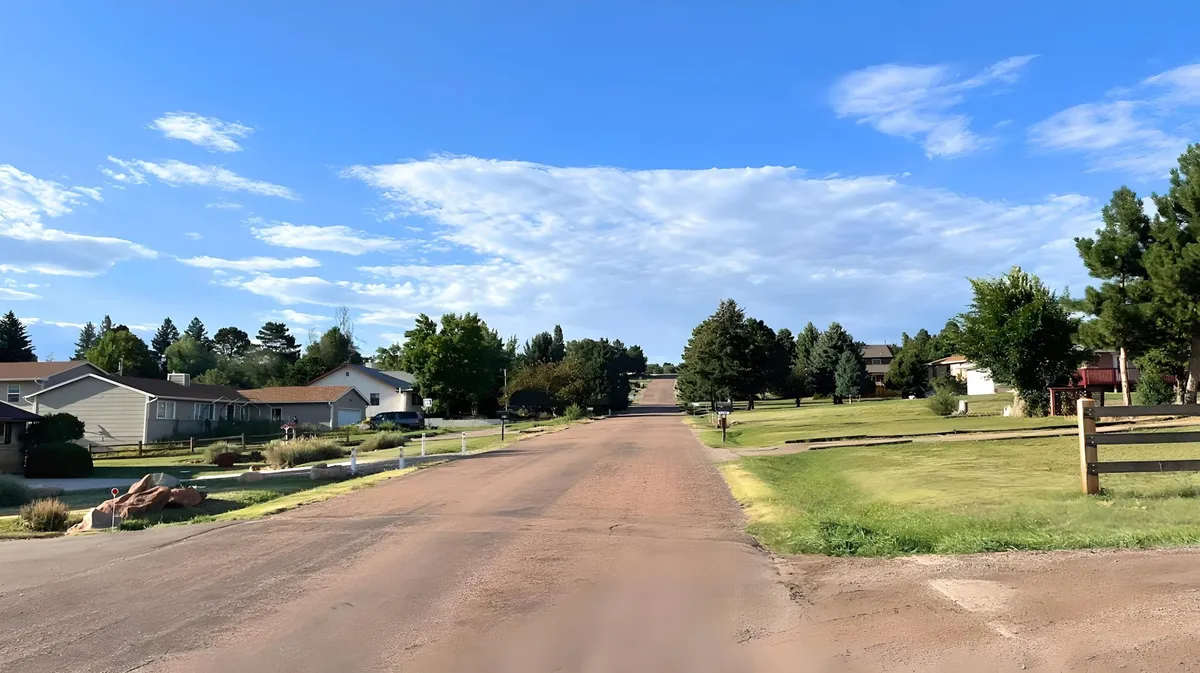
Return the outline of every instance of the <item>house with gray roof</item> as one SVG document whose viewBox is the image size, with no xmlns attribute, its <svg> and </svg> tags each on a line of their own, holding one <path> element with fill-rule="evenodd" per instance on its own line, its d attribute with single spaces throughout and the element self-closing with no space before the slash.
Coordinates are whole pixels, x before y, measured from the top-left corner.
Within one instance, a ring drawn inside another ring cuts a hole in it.
<svg viewBox="0 0 1200 673">
<path fill-rule="evenodd" d="M 421 409 L 421 400 L 417 397 L 412 375 L 401 371 L 385 371 L 362 365 L 344 364 L 322 375 L 309 383 L 308 386 L 351 386 L 369 403 L 365 411 L 367 419 L 379 412 L 399 411 L 415 411 Z"/>
</svg>

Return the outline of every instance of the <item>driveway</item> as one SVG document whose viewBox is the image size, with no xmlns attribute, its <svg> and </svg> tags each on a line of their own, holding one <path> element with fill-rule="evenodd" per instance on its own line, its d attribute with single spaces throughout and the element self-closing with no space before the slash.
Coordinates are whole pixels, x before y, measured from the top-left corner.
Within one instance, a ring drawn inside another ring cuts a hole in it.
<svg viewBox="0 0 1200 673">
<path fill-rule="evenodd" d="M 1037 671 L 1191 670 L 1200 665 L 1194 639 L 1200 631 L 1200 555 L 1192 551 L 1013 554 L 892 559 L 775 558 L 756 548 L 741 531 L 742 517 L 704 450 L 670 407 L 671 380 L 657 380 L 634 413 L 540 437 L 257 522 L 173 527 L 109 536 L 0 543 L 0 669 L 8 672 L 93 671 L 514 671 L 720 672 L 735 671 Z"/>
</svg>

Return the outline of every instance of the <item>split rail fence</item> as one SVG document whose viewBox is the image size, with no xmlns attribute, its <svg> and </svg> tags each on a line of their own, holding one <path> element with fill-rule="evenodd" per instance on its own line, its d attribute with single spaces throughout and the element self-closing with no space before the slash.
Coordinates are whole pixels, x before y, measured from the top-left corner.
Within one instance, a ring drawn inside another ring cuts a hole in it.
<svg viewBox="0 0 1200 673">
<path fill-rule="evenodd" d="M 1080 447 L 1081 486 L 1084 493 L 1097 495 L 1100 491 L 1100 474 L 1200 471 L 1200 459 L 1166 460 L 1099 461 L 1099 446 L 1153 444 L 1200 443 L 1200 432 L 1194 431 L 1154 433 L 1140 432 L 1115 432 L 1097 433 L 1097 418 L 1108 417 L 1125 417 L 1200 416 L 1200 404 L 1143 406 L 1122 406 L 1108 407 L 1096 406 L 1095 400 L 1087 398 L 1077 400 L 1077 407 Z"/>
</svg>

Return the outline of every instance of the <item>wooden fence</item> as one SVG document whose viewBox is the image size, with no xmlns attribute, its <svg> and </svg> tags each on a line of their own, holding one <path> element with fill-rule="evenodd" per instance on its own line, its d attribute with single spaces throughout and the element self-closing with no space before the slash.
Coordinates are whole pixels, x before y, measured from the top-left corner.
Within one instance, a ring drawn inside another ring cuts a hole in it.
<svg viewBox="0 0 1200 673">
<path fill-rule="evenodd" d="M 189 453 L 195 453 L 196 449 L 205 445 L 224 441 L 239 443 L 242 450 L 246 449 L 247 443 L 256 443 L 260 440 L 281 438 L 282 433 L 274 433 L 249 436 L 244 433 L 237 435 L 200 438 L 190 437 L 186 440 L 157 443 L 146 443 L 140 442 L 124 444 L 102 445 L 88 443 L 88 448 L 94 457 L 103 458 L 110 454 L 123 454 L 118 457 L 128 457 L 124 454 L 135 453 L 139 457 L 145 452 L 182 451 L 186 449 Z"/>
<path fill-rule="evenodd" d="M 1099 475 L 1107 473 L 1136 473 L 1182 471 L 1200 471 L 1200 459 L 1178 460 L 1099 461 L 1098 447 L 1104 445 L 1123 445 L 1189 443 L 1200 442 L 1200 432 L 1135 433 L 1127 432 L 1097 433 L 1096 420 L 1102 417 L 1200 416 L 1200 404 L 1176 405 L 1098 407 L 1095 400 L 1084 398 L 1077 401 L 1080 453 L 1081 485 L 1084 493 L 1097 495 L 1100 491 Z"/>
</svg>

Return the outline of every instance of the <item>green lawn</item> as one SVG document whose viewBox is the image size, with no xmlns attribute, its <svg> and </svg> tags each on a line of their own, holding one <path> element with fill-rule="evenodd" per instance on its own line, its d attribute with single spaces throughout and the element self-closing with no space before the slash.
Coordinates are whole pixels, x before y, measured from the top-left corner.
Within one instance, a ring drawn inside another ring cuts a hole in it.
<svg viewBox="0 0 1200 673">
<path fill-rule="evenodd" d="M 865 436 L 876 437 L 988 430 L 1073 427 L 1076 421 L 1071 417 L 1031 418 L 1010 418 L 1001 415 L 1003 407 L 1012 403 L 1012 396 L 1007 393 L 989 396 L 968 397 L 970 415 L 963 417 L 940 417 L 929 410 L 926 400 L 895 399 L 864 401 L 853 404 L 833 405 L 829 400 L 806 400 L 798 409 L 791 400 L 771 400 L 757 402 L 754 411 L 736 410 L 730 415 L 731 423 L 724 446 L 745 447 L 761 447 L 782 445 L 788 440 L 801 440 Z M 689 418 L 700 431 L 700 439 L 709 446 L 722 447 L 721 433 L 708 425 L 704 415 Z"/>
<path fill-rule="evenodd" d="M 1062 438 L 920 443 L 882 447 L 846 447 L 774 457 L 748 457 L 722 468 L 735 494 L 747 507 L 750 532 L 778 552 L 863 556 L 927 553 L 964 553 L 1005 550 L 1104 547 L 1143 547 L 1200 543 L 1200 473 L 1102 475 L 1103 495 L 1089 497 L 1080 493 L 1077 438 Z M 1101 448 L 1100 460 L 1200 458 L 1200 445 L 1170 444 Z"/>
</svg>

